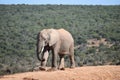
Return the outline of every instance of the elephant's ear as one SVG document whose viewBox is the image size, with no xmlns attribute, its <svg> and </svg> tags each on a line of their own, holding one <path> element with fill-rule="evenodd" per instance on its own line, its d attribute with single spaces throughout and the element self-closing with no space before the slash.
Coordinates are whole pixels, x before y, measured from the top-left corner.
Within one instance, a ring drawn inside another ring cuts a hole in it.
<svg viewBox="0 0 120 80">
<path fill-rule="evenodd" d="M 59 37 L 58 32 L 54 29 L 49 29 L 48 36 L 49 34 L 49 46 L 51 46 L 55 44 L 59 39 Z"/>
</svg>

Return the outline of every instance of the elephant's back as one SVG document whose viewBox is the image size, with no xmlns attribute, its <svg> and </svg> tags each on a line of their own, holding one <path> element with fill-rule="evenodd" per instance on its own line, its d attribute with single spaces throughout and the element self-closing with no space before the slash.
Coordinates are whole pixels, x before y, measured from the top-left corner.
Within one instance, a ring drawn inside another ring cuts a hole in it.
<svg viewBox="0 0 120 80">
<path fill-rule="evenodd" d="M 64 29 L 58 29 L 58 31 L 60 35 L 62 40 L 65 40 L 69 42 L 70 40 L 70 42 L 74 42 L 73 38 L 70 32 L 69 32 Z"/>
</svg>

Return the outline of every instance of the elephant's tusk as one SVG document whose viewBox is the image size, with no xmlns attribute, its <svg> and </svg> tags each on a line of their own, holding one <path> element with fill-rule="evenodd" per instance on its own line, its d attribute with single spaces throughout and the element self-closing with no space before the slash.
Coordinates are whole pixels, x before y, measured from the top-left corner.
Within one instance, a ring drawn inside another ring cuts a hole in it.
<svg viewBox="0 0 120 80">
<path fill-rule="evenodd" d="M 43 43 L 43 47 L 42 45 L 41 54 L 43 52 L 44 48 L 44 41 Z"/>
<path fill-rule="evenodd" d="M 44 49 L 44 45 L 41 50 L 41 54 L 40 52 L 41 55 Z"/>
</svg>

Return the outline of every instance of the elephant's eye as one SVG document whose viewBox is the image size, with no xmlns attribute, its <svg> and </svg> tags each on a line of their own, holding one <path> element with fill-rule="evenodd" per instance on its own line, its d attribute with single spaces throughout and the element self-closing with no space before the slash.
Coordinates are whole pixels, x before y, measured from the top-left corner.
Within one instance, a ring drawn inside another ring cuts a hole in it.
<svg viewBox="0 0 120 80">
<path fill-rule="evenodd" d="M 47 38 L 43 38 L 43 39 L 45 42 L 46 44 L 47 42 Z"/>
</svg>

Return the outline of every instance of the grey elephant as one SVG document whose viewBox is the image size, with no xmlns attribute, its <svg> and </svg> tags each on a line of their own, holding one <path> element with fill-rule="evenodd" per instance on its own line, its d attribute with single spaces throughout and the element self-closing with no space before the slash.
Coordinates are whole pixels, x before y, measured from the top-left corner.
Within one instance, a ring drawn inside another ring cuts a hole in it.
<svg viewBox="0 0 120 80">
<path fill-rule="evenodd" d="M 64 69 L 64 55 L 67 55 L 65 54 L 69 55 L 71 66 L 69 67 L 73 68 L 75 67 L 74 54 L 74 41 L 72 35 L 67 31 L 63 29 L 44 29 L 38 33 L 37 40 L 37 56 L 40 61 L 41 61 L 41 65 L 40 69 L 43 70 L 47 69 L 46 68 L 46 65 L 49 54 L 50 49 L 52 52 L 52 68 L 50 69 L 55 70 L 60 69 L 60 70 Z M 58 54 L 60 58 L 59 66 L 57 66 L 57 58 Z"/>
</svg>

